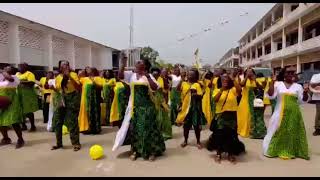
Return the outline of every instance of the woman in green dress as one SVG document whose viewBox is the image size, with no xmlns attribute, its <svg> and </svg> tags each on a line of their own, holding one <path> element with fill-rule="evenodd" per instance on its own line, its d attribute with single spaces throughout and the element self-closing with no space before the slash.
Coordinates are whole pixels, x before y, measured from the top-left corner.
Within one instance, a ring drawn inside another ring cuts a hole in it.
<svg viewBox="0 0 320 180">
<path fill-rule="evenodd" d="M 113 148 L 113 152 L 115 150 L 123 144 L 126 138 L 126 136 L 130 136 L 131 151 L 132 153 L 130 157 L 131 160 L 136 160 L 137 157 L 142 157 L 151 161 L 154 161 L 156 157 L 162 155 L 166 148 L 165 145 L 164 140 L 157 126 L 156 119 L 156 109 L 150 95 L 152 93 L 150 90 L 154 91 L 158 89 L 158 84 L 154 77 L 148 73 L 148 68 L 146 68 L 144 61 L 140 60 L 136 62 L 135 68 L 135 72 L 129 71 L 124 71 L 124 66 L 126 63 L 124 58 L 119 74 L 124 75 L 126 81 L 130 83 L 130 87 L 131 91 L 129 101 L 124 120 L 120 129 L 117 134 Z M 129 126 L 131 126 L 129 133 L 128 132 Z"/>
<path fill-rule="evenodd" d="M 171 124 L 169 113 L 170 113 L 170 109 L 168 105 L 168 92 L 169 86 L 167 70 L 163 68 L 162 72 L 159 68 L 153 68 L 152 67 L 151 72 L 154 78 L 157 79 L 158 85 L 159 83 L 159 87 L 154 93 L 155 102 L 157 113 L 157 117 L 156 122 L 157 120 L 158 127 L 162 134 L 165 140 L 171 139 L 172 137 L 172 122 Z"/>
<path fill-rule="evenodd" d="M 70 69 L 69 62 L 63 60 L 59 62 L 59 67 L 60 73 L 55 79 L 55 86 L 50 86 L 50 89 L 54 89 L 59 97 L 56 97 L 58 101 L 58 105 L 57 105 L 53 116 L 53 120 L 55 127 L 54 126 L 56 137 L 56 145 L 51 148 L 52 151 L 58 149 L 63 148 L 62 135 L 62 128 L 65 123 L 70 133 L 70 137 L 74 152 L 75 151 L 80 151 L 81 147 L 79 139 L 79 133 L 78 118 L 80 106 L 80 102 L 81 96 L 80 92 L 81 90 L 81 86 L 80 81 L 77 74 Z"/>
<path fill-rule="evenodd" d="M 170 82 L 171 80 L 170 94 L 170 98 L 169 102 L 170 108 L 170 115 L 171 123 L 174 124 L 178 113 L 179 109 L 178 109 L 181 102 L 181 93 L 177 90 L 177 86 L 180 82 L 182 79 L 180 75 L 180 66 L 176 65 L 175 66 L 173 70 L 173 73 L 170 75 L 169 76 Z"/>
<path fill-rule="evenodd" d="M 279 77 L 279 81 L 275 83 L 276 78 L 274 76 L 269 89 L 267 95 L 271 100 L 276 98 L 277 102 L 275 110 L 269 122 L 267 134 L 263 141 L 263 152 L 265 156 L 270 157 L 279 157 L 282 159 L 287 159 L 300 158 L 308 160 L 310 159 L 308 145 L 304 123 L 303 118 L 300 107 L 300 103 L 306 102 L 309 98 L 308 93 L 308 86 L 303 87 L 299 84 L 295 83 L 293 78 L 297 68 L 291 67 L 281 70 L 284 72 L 282 77 Z"/>
<path fill-rule="evenodd" d="M 20 79 L 20 83 L 18 87 L 18 92 L 20 99 L 21 102 L 24 119 L 23 123 L 22 124 L 22 130 L 27 130 L 27 127 L 25 123 L 25 118 L 29 119 L 31 125 L 30 132 L 36 131 L 35 121 L 34 114 L 37 110 L 39 110 L 38 96 L 34 87 L 36 79 L 34 74 L 28 70 L 30 66 L 26 63 L 21 63 L 23 64 L 19 64 L 19 72 L 15 75 Z"/>
<path fill-rule="evenodd" d="M 22 124 L 22 111 L 19 99 L 17 92 L 17 88 L 20 81 L 17 77 L 13 75 L 13 69 L 9 66 L 5 68 L 3 73 L 2 71 L 2 75 L 4 78 L 0 83 L 0 96 L 8 98 L 8 100 L 11 102 L 6 104 L 9 106 L 0 109 L 0 128 L 3 138 L 0 143 L 0 145 L 2 145 L 11 144 L 11 140 L 8 135 L 7 131 L 9 126 L 12 126 L 16 133 L 18 137 L 18 140 L 16 146 L 17 149 L 22 147 L 24 144 L 24 140 L 22 135 L 22 131 L 20 125 L 21 122 Z"/>
</svg>

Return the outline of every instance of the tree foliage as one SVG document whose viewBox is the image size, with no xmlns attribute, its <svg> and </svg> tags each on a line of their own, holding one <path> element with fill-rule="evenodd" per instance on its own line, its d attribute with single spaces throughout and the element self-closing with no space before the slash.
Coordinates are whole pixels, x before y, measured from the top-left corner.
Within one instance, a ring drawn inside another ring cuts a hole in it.
<svg viewBox="0 0 320 180">
<path fill-rule="evenodd" d="M 147 47 L 143 47 L 140 54 L 140 59 L 145 61 L 149 61 L 153 67 L 155 64 L 156 66 L 155 62 L 156 64 L 156 60 L 159 55 L 158 51 L 155 50 L 149 46 Z"/>
</svg>

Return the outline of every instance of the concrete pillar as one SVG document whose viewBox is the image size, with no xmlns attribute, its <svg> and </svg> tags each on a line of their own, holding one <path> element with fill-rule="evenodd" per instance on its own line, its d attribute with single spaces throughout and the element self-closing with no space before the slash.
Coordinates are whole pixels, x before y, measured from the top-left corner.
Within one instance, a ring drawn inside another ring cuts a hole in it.
<svg viewBox="0 0 320 180">
<path fill-rule="evenodd" d="M 271 14 L 271 20 L 272 24 L 274 24 L 275 18 L 275 12 L 274 10 Z"/>
<path fill-rule="evenodd" d="M 303 29 L 301 20 L 301 16 L 299 19 L 298 32 L 298 44 L 301 44 L 303 39 Z"/>
<path fill-rule="evenodd" d="M 76 68 L 75 55 L 74 40 L 68 40 L 67 43 L 67 56 L 70 63 L 70 67 L 73 69 L 75 69 Z"/>
<path fill-rule="evenodd" d="M 9 28 L 8 34 L 8 38 L 9 56 L 9 63 L 12 64 L 19 65 L 17 64 L 21 63 L 20 50 L 19 30 L 19 28 L 18 24 L 13 23 L 9 23 L 9 25 L 8 30 Z"/>
<path fill-rule="evenodd" d="M 301 71 L 301 65 L 300 61 L 300 57 L 298 54 L 297 59 L 297 73 L 300 73 Z"/>
<path fill-rule="evenodd" d="M 265 56 L 265 44 L 263 39 L 262 44 L 262 56 Z"/>
<path fill-rule="evenodd" d="M 271 35 L 271 53 L 275 52 L 275 45 L 273 37 L 273 35 Z"/>
<path fill-rule="evenodd" d="M 44 54 L 45 54 L 44 58 L 45 62 L 48 62 L 48 67 L 46 68 L 50 71 L 52 71 L 54 66 L 53 61 L 53 57 L 52 40 L 52 35 L 50 34 L 46 34 L 43 42 L 44 50 Z M 57 64 L 56 66 L 58 66 Z"/>
<path fill-rule="evenodd" d="M 92 59 L 92 55 L 91 46 L 90 44 L 87 48 L 87 57 L 89 66 L 92 67 L 93 66 Z"/>
<path fill-rule="evenodd" d="M 258 56 L 258 47 L 259 46 L 255 45 L 255 57 L 257 60 Z"/>
<path fill-rule="evenodd" d="M 291 10 L 290 9 L 290 4 L 288 3 L 283 3 L 283 19 L 286 19 L 287 15 L 288 14 L 289 14 Z"/>
<path fill-rule="evenodd" d="M 284 68 L 284 60 L 282 58 L 281 63 L 281 68 Z"/>
<path fill-rule="evenodd" d="M 282 49 L 285 49 L 286 47 L 286 37 L 285 30 L 283 27 L 282 32 Z"/>
</svg>

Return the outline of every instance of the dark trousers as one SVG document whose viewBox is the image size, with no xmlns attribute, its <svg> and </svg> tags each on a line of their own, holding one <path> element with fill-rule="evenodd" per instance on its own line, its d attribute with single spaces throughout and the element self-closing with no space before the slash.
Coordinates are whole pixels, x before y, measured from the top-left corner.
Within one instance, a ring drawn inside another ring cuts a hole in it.
<svg viewBox="0 0 320 180">
<path fill-rule="evenodd" d="M 50 98 L 50 93 L 46 93 L 48 94 L 44 94 L 43 109 L 43 113 L 44 123 L 47 123 L 48 122 L 49 110 L 49 103 L 47 103 L 47 98 Z"/>
</svg>

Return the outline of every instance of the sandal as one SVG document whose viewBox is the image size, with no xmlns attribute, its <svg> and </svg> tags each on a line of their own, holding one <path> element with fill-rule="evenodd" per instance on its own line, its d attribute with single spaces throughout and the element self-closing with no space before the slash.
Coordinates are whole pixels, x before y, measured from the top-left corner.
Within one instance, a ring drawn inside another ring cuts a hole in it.
<svg viewBox="0 0 320 180">
<path fill-rule="evenodd" d="M 135 151 L 134 153 L 130 155 L 130 159 L 133 161 L 135 161 L 137 158 L 137 153 Z"/>
<path fill-rule="evenodd" d="M 5 138 L 1 140 L 0 145 L 1 146 L 11 144 L 11 139 L 9 138 Z"/>
<path fill-rule="evenodd" d="M 188 144 L 187 142 L 183 142 L 181 145 L 182 148 L 186 147 Z"/>
<path fill-rule="evenodd" d="M 26 125 L 22 125 L 21 129 L 22 131 L 26 131 L 27 130 L 27 126 Z"/>
<path fill-rule="evenodd" d="M 151 155 L 150 157 L 149 155 L 149 161 L 151 162 L 155 161 L 156 157 L 155 155 Z"/>
<path fill-rule="evenodd" d="M 25 143 L 23 139 L 18 139 L 17 143 L 15 148 L 18 149 L 24 146 Z"/>
<path fill-rule="evenodd" d="M 81 149 L 81 145 L 75 145 L 74 144 L 73 149 L 75 152 L 80 150 Z"/>
<path fill-rule="evenodd" d="M 200 151 L 203 147 L 200 142 L 199 144 L 198 142 L 197 146 Z"/>
<path fill-rule="evenodd" d="M 215 162 L 216 162 L 220 164 L 221 162 L 222 156 L 217 154 L 217 156 L 216 154 L 214 158 Z"/>
<path fill-rule="evenodd" d="M 30 132 L 35 132 L 36 131 L 36 127 L 31 127 L 29 131 Z"/>
<path fill-rule="evenodd" d="M 232 155 L 230 155 L 229 154 L 228 159 L 232 164 L 236 164 L 236 157 Z"/>
<path fill-rule="evenodd" d="M 56 150 L 59 149 L 63 147 L 64 146 L 60 145 L 58 146 L 54 146 L 50 149 L 52 150 Z"/>
</svg>

